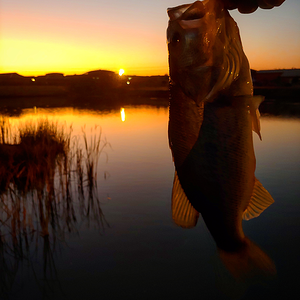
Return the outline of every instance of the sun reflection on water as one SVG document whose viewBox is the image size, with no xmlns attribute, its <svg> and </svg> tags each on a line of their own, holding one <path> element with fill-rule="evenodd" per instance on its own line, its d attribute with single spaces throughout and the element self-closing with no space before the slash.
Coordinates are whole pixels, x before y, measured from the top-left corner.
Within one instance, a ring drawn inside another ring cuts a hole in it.
<svg viewBox="0 0 300 300">
<path fill-rule="evenodd" d="M 125 121 L 125 109 L 123 108 L 122 107 L 120 111 L 122 123 L 123 122 Z"/>
</svg>

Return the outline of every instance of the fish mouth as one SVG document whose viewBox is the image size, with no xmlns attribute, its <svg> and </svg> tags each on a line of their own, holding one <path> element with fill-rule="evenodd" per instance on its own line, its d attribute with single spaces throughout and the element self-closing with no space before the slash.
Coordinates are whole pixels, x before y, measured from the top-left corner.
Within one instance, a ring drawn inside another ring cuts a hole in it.
<svg viewBox="0 0 300 300">
<path fill-rule="evenodd" d="M 200 19 L 204 16 L 206 12 L 205 7 L 205 3 L 203 3 L 207 1 L 197 1 L 191 4 L 187 4 L 181 5 L 173 8 L 169 8 L 168 7 L 167 12 L 171 22 L 178 19 L 187 21 L 191 21 L 195 20 Z"/>
<path fill-rule="evenodd" d="M 169 17 L 171 22 L 172 21 L 175 20 L 182 16 L 183 14 L 192 4 L 186 4 L 178 6 L 172 8 L 168 8 L 167 11 Z"/>
<path fill-rule="evenodd" d="M 211 37 L 205 33 L 207 25 L 207 18 L 205 17 L 208 13 L 207 9 L 205 5 L 207 1 L 197 1 L 191 4 L 187 4 L 168 9 L 168 14 L 170 18 L 169 25 L 167 31 L 167 40 L 169 51 L 169 53 L 174 53 L 175 56 L 180 56 L 181 62 L 177 67 L 181 69 L 187 67 L 191 67 L 200 71 L 202 67 L 206 67 L 207 63 L 211 63 L 210 47 L 211 43 L 210 41 Z"/>
</svg>

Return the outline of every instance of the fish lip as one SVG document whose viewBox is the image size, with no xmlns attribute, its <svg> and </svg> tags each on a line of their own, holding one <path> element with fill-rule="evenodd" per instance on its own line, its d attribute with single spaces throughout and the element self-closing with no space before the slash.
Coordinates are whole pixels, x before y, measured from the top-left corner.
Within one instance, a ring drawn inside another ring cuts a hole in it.
<svg viewBox="0 0 300 300">
<path fill-rule="evenodd" d="M 181 17 L 184 13 L 192 4 L 182 4 L 184 5 L 175 6 L 177 7 L 172 7 L 167 9 L 167 13 L 170 19 L 170 21 L 173 21 Z"/>
</svg>

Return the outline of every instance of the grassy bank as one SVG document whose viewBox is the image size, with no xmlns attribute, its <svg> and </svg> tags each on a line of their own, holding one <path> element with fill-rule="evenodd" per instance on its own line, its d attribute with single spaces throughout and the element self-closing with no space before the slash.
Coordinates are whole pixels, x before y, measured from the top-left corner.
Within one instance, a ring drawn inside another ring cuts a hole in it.
<svg viewBox="0 0 300 300">
<path fill-rule="evenodd" d="M 67 89 L 63 86 L 37 86 L 21 85 L 19 86 L 0 86 L 0 97 L 26 97 L 47 96 L 55 96 L 64 95 L 67 93 Z"/>
<path fill-rule="evenodd" d="M 100 155 L 109 144 L 103 137 L 100 127 L 91 129 L 91 133 L 87 135 L 83 127 L 81 136 L 72 136 L 72 128 L 42 120 L 36 123 L 27 123 L 19 128 L 12 128 L 7 121 L 2 119 L 0 126 L 0 217 L 2 224 L 2 229 L 6 227 L 16 243 L 15 237 L 25 232 L 33 234 L 36 232 L 44 237 L 50 234 L 64 236 L 65 230 L 69 232 L 75 230 L 79 219 L 88 221 L 92 217 L 101 229 L 107 224 L 101 209 L 97 193 L 97 168 Z M 11 227 L 13 223 L 19 226 Z"/>
</svg>

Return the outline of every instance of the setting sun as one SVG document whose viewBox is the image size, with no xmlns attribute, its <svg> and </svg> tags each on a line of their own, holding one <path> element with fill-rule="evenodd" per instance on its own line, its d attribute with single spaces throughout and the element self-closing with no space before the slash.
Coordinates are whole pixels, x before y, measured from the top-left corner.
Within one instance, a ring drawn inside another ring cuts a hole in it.
<svg viewBox="0 0 300 300">
<path fill-rule="evenodd" d="M 139 15 L 126 2 L 118 1 L 103 6 L 101 1 L 86 0 L 71 7 L 68 5 L 69 1 L 55 1 L 55 5 L 47 1 L 38 1 L 39 5 L 34 5 L 35 1 L 3 0 L 1 4 L 1 28 L 0 73 L 11 73 L 16 72 L 24 76 L 35 76 L 58 72 L 68 75 L 82 74 L 95 69 L 110 70 L 121 75 L 128 74 L 142 76 L 163 75 L 168 73 L 168 55 L 165 31 L 167 27 L 168 17 L 166 11 L 168 7 L 182 4 L 180 0 L 172 0 L 148 2 L 139 1 Z M 294 0 L 284 2 L 281 6 L 270 10 L 258 9 L 255 13 L 247 15 L 242 14 L 235 10 L 230 11 L 240 29 L 244 49 L 250 63 L 251 68 L 256 70 L 288 68 L 299 68 L 300 60 L 299 51 L 300 43 L 298 38 L 300 20 L 297 14 L 299 10 L 299 1 Z"/>
</svg>

